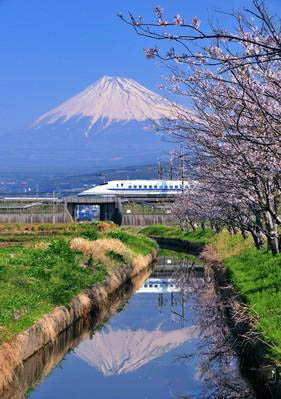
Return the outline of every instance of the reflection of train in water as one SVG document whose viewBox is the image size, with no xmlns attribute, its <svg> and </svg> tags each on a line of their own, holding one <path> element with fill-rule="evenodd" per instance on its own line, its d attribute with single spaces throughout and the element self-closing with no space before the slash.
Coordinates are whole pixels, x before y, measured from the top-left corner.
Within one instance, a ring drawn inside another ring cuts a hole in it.
<svg viewBox="0 0 281 399">
<path fill-rule="evenodd" d="M 166 293 L 179 292 L 180 288 L 176 286 L 175 281 L 175 279 L 167 278 L 150 278 L 145 281 L 145 282 L 143 286 L 136 292 L 139 293 Z"/>
<path fill-rule="evenodd" d="M 113 180 L 115 181 L 110 181 L 97 186 L 93 187 L 78 194 L 79 196 L 102 195 L 135 195 L 133 194 L 142 195 L 174 195 L 182 193 L 182 191 L 187 189 L 190 187 L 190 183 L 185 181 L 177 180 Z"/>
</svg>

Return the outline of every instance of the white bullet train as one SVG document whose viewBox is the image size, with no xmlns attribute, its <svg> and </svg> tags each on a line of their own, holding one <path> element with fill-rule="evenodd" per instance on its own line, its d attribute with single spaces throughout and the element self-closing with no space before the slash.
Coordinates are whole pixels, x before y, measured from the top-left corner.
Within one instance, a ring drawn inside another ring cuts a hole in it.
<svg viewBox="0 0 281 399">
<path fill-rule="evenodd" d="M 190 187 L 190 183 L 186 181 L 176 180 L 113 180 L 115 181 L 110 181 L 86 190 L 78 194 L 80 196 L 105 195 L 132 195 L 136 194 L 147 195 L 163 195 L 179 194 Z"/>
</svg>

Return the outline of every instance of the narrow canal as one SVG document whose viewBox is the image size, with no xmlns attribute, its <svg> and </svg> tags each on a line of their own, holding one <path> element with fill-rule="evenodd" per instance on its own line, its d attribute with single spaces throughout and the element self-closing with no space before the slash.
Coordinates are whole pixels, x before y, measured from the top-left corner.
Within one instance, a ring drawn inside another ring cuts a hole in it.
<svg viewBox="0 0 281 399">
<path fill-rule="evenodd" d="M 237 360 L 228 343 L 228 331 L 218 308 L 216 296 L 211 285 L 207 284 L 201 270 L 190 270 L 190 261 L 185 258 L 177 258 L 170 252 L 160 259 L 156 268 L 143 274 L 117 296 L 106 309 L 93 320 L 81 321 L 42 352 L 29 361 L 19 378 L 17 395 L 8 396 L 15 398 L 44 399 L 83 398 L 128 399 L 147 399 L 158 398 L 188 399 L 192 398 L 203 399 L 247 399 L 254 398 L 250 388 L 240 375 Z M 22 394 L 29 386 L 33 388 L 26 395 Z"/>
</svg>

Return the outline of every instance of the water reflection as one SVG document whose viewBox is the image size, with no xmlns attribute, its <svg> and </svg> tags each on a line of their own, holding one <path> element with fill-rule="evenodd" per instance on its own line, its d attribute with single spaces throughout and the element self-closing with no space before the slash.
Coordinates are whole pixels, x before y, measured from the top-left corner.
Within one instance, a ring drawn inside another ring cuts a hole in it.
<svg viewBox="0 0 281 399">
<path fill-rule="evenodd" d="M 150 278 L 145 281 L 145 282 L 141 288 L 136 292 L 136 294 L 143 293 L 152 293 L 161 294 L 166 293 L 179 292 L 180 288 L 176 286 L 176 284 L 175 279 L 169 278 Z"/>
<path fill-rule="evenodd" d="M 197 336 L 197 332 L 195 327 L 189 327 L 172 331 L 162 331 L 159 325 L 155 330 L 149 331 L 141 329 L 133 331 L 129 329 L 122 329 L 113 330 L 111 326 L 100 333 L 95 334 L 94 339 L 84 341 L 75 352 L 76 356 L 85 361 L 90 365 L 101 371 L 105 376 L 128 373 L 136 370 L 154 359 L 159 357 Z"/>
<path fill-rule="evenodd" d="M 34 355 L 27 360 L 16 372 L 14 382 L 2 393 L 0 393 L 0 399 L 22 399 L 28 397 L 26 392 L 30 390 L 45 379 L 52 372 L 54 368 L 62 362 L 67 354 L 73 351 L 73 348 L 78 347 L 80 343 L 92 338 L 96 330 L 102 328 L 103 324 L 107 320 L 114 314 L 122 310 L 124 305 L 133 293 L 140 288 L 151 273 L 152 268 L 148 268 L 133 279 L 130 283 L 126 284 L 117 292 L 111 297 L 109 303 L 95 311 L 95 313 L 91 315 L 86 319 L 80 319 L 69 328 L 60 334 L 57 339 L 49 343 Z"/>
<path fill-rule="evenodd" d="M 109 399 L 152 399 L 156 398 L 191 399 L 254 399 L 252 391 L 240 375 L 236 357 L 231 348 L 231 339 L 220 308 L 220 304 L 209 280 L 205 278 L 201 268 L 195 267 L 189 262 L 168 263 L 162 259 L 156 269 L 143 274 L 111 301 L 110 305 L 99 311 L 95 316 L 95 320 L 83 320 L 60 336 L 58 340 L 46 348 L 26 364 L 19 374 L 17 389 L 14 387 L 10 394 L 0 399 L 21 399 L 28 384 L 36 385 L 42 377 L 43 382 L 30 395 L 30 399 L 56 399 L 78 397 L 82 399 L 94 396 Z M 101 324 L 107 320 L 106 325 Z M 133 292 L 137 293 L 130 297 Z M 58 363 L 60 367 L 55 368 Z"/>
<path fill-rule="evenodd" d="M 202 382 L 202 392 L 195 398 L 200 399 L 253 399 L 256 397 L 253 390 L 240 374 L 239 363 L 238 359 L 233 349 L 234 345 L 233 337 L 226 323 L 224 312 L 224 305 L 215 291 L 215 285 L 212 279 L 211 275 L 200 276 L 193 270 L 189 273 L 180 267 L 174 274 L 177 286 L 180 287 L 185 299 L 194 298 L 192 305 L 196 320 L 197 327 L 200 332 L 200 339 L 196 348 L 196 352 L 186 352 L 180 355 L 176 360 L 182 364 L 189 362 L 191 358 L 197 357 L 199 361 L 196 368 L 196 378 Z"/>
</svg>

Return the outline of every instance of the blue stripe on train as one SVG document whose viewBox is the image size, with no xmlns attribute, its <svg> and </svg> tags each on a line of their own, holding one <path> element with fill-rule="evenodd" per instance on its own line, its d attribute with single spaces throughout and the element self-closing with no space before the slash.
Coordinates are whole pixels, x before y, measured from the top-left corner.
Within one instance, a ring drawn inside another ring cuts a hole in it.
<svg viewBox="0 0 281 399">
<path fill-rule="evenodd" d="M 120 191 L 124 190 L 129 191 L 182 191 L 182 188 L 175 189 L 167 188 L 162 188 L 164 189 L 158 188 L 139 188 L 108 188 L 108 190 L 116 190 Z"/>
</svg>

